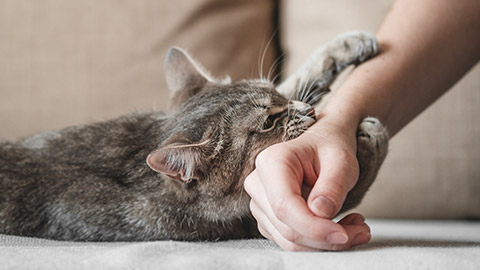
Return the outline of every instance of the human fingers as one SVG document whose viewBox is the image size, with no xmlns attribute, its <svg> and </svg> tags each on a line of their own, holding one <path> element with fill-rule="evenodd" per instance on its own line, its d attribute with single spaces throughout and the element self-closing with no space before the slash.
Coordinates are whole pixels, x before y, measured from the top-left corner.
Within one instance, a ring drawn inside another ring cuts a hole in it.
<svg viewBox="0 0 480 270">
<path fill-rule="evenodd" d="M 252 199 L 250 204 L 250 208 L 253 215 L 257 221 L 257 226 L 259 231 L 262 235 L 268 239 L 273 241 L 279 246 L 283 249 L 289 251 L 316 251 L 320 250 L 311 247 L 305 246 L 301 244 L 292 242 L 284 238 L 284 236 L 280 234 L 280 232 L 276 229 L 263 212 Z"/>
<path fill-rule="evenodd" d="M 358 233 L 356 233 L 353 237 L 349 238 L 351 239 L 350 245 L 353 246 L 365 244 L 369 242 L 371 238 L 371 231 L 369 226 L 365 223 L 365 219 L 361 214 L 355 213 L 351 213 L 337 223 L 341 224 L 345 226 L 354 225 L 360 226 L 361 228 Z"/>
<path fill-rule="evenodd" d="M 343 225 L 350 241 L 344 244 L 333 244 L 321 241 L 320 242 L 307 238 L 291 229 L 286 225 L 281 223 L 273 217 L 267 217 L 267 214 L 258 205 L 252 198 L 250 204 L 250 209 L 257 222 L 260 233 L 267 238 L 275 242 L 282 248 L 289 251 L 308 251 L 331 250 L 344 250 L 356 245 L 367 243 L 370 238 L 370 229 L 364 222 L 364 218 L 359 214 L 351 214 L 341 220 L 339 224 Z"/>
<path fill-rule="evenodd" d="M 359 169 L 357 160 L 354 154 L 345 150 L 333 149 L 324 149 L 320 155 L 320 166 L 318 179 L 311 190 L 307 200 L 309 208 L 313 213 L 319 217 L 331 219 L 339 212 L 349 191 L 353 188 L 358 178 Z"/>
<path fill-rule="evenodd" d="M 286 250 L 340 250 L 349 248 L 351 245 L 351 240 L 360 232 L 364 230 L 363 226 L 357 226 L 357 223 L 350 226 L 344 226 L 346 237 L 350 240 L 342 244 L 338 244 L 338 240 L 334 241 L 329 238 L 325 238 L 327 233 L 322 233 L 323 230 L 336 223 L 326 219 L 322 219 L 317 228 L 311 227 L 308 223 L 303 225 L 311 228 L 310 231 L 316 231 L 308 236 L 306 236 L 296 230 L 297 228 L 302 226 L 301 220 L 297 220 L 298 223 L 293 228 L 277 219 L 266 197 L 265 189 L 258 175 L 258 171 L 256 170 L 246 179 L 246 189 L 252 198 L 250 205 L 251 210 L 258 223 L 259 231 L 266 237 L 274 241 Z M 305 201 L 302 199 L 303 207 L 307 208 Z M 311 235 L 314 235 L 313 240 Z"/>
<path fill-rule="evenodd" d="M 292 237 L 298 237 L 302 238 L 302 236 L 289 228 L 287 225 L 283 224 L 274 217 L 266 199 L 263 186 L 259 180 L 257 171 L 256 170 L 245 180 L 245 188 L 251 197 L 250 206 L 251 213 L 257 221 L 257 225 L 260 232 L 263 236 L 277 243 L 283 249 L 291 251 L 312 251 L 317 249 L 301 245 L 302 244 L 287 240 L 279 231 L 275 226 L 270 219 L 273 219 L 276 226 L 281 228 L 280 230 L 287 234 L 287 238 Z M 305 239 L 297 239 L 301 242 L 305 242 Z M 271 217 L 269 218 L 265 212 L 268 212 Z M 268 209 L 265 211 L 261 208 Z M 258 206 L 262 204 L 262 207 Z"/>
<path fill-rule="evenodd" d="M 279 232 L 288 240 L 293 240 L 300 235 L 306 238 L 319 242 L 328 242 L 334 244 L 345 244 L 348 240 L 348 236 L 343 227 L 330 220 L 317 217 L 309 210 L 305 201 L 302 197 L 301 190 L 301 186 L 303 179 L 302 174 L 297 172 L 304 167 L 299 160 L 291 159 L 296 155 L 284 155 L 276 153 L 269 153 L 267 149 L 258 156 L 256 160 L 257 169 L 256 170 L 257 175 L 251 179 L 257 179 L 265 188 L 258 189 L 263 190 L 265 195 L 256 193 L 257 189 L 251 189 L 247 191 L 266 215 Z M 272 164 L 281 164 L 281 166 L 277 166 L 272 170 L 263 170 L 259 168 L 269 168 Z"/>
</svg>

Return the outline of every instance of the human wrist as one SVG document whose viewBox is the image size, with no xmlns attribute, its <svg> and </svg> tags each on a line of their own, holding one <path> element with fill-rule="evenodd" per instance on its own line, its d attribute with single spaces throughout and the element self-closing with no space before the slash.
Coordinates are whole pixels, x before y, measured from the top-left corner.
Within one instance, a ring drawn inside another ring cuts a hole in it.
<svg viewBox="0 0 480 270">
<path fill-rule="evenodd" d="M 337 149 L 337 150 L 342 149 L 351 154 L 356 148 L 356 133 L 358 126 L 358 122 L 347 115 L 350 115 L 351 112 L 345 112 L 339 108 L 337 108 L 330 110 L 322 110 L 320 114 L 317 114 L 317 120 L 315 124 L 310 127 L 304 134 L 297 139 L 305 142 L 309 145 L 322 148 L 328 145 Z"/>
<path fill-rule="evenodd" d="M 327 124 L 333 126 L 338 130 L 344 134 L 354 135 L 362 118 L 362 114 L 360 109 L 352 104 L 348 104 L 349 102 L 345 100 L 339 100 L 334 96 L 325 106 L 319 114 L 317 123 L 322 123 Z"/>
<path fill-rule="evenodd" d="M 356 133 L 358 126 L 363 119 L 367 117 L 376 117 L 385 125 L 390 118 L 392 111 L 396 104 L 393 100 L 398 100 L 397 89 L 390 86 L 389 72 L 384 71 L 384 66 L 395 57 L 391 55 L 384 56 L 388 53 L 382 53 L 385 55 L 380 55 L 366 62 L 354 69 L 350 75 L 332 95 L 320 113 L 320 118 L 331 119 L 328 121 L 334 121 L 346 131 Z"/>
</svg>

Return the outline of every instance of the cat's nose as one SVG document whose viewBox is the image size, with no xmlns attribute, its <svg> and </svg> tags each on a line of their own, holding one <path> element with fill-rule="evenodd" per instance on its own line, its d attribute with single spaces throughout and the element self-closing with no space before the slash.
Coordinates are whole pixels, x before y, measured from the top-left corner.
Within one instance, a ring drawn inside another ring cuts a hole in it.
<svg viewBox="0 0 480 270">
<path fill-rule="evenodd" d="M 314 107 L 310 106 L 310 107 L 305 109 L 305 111 L 306 111 L 304 115 L 307 116 L 308 116 L 316 120 L 316 115 Z"/>
<path fill-rule="evenodd" d="M 313 118 L 315 120 L 316 120 L 316 116 L 315 109 L 311 106 L 309 106 L 305 108 L 301 110 L 300 110 L 299 114 Z"/>
<path fill-rule="evenodd" d="M 290 108 L 296 111 L 299 115 L 306 116 L 310 117 L 316 120 L 316 115 L 314 107 L 306 103 L 298 101 L 291 101 L 291 106 Z"/>
</svg>

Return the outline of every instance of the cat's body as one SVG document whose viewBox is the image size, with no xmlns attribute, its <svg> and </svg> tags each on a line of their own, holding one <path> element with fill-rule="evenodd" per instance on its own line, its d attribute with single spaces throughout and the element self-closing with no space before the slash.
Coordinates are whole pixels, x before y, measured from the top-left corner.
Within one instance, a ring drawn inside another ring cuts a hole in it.
<svg viewBox="0 0 480 270">
<path fill-rule="evenodd" d="M 280 94 L 271 83 L 261 80 L 242 81 L 235 83 L 213 80 L 186 55 L 178 49 L 171 50 L 166 61 L 167 82 L 172 93 L 171 109 L 168 115 L 157 112 L 131 114 L 114 120 L 36 135 L 20 142 L 0 142 L 0 233 L 32 236 L 65 240 L 98 241 L 133 241 L 166 239 L 189 240 L 208 240 L 253 237 L 259 236 L 255 223 L 248 210 L 249 196 L 243 191 L 243 180 L 254 168 L 256 154 L 272 144 L 297 137 L 316 120 L 312 106 L 318 103 L 337 73 L 348 64 L 358 64 L 377 53 L 377 46 L 373 36 L 357 33 L 340 37 L 315 54 L 305 67 L 279 87 Z M 388 138 L 385 130 L 375 118 L 367 118 L 359 125 L 358 142 L 358 157 L 361 171 L 358 183 L 347 198 L 343 210 L 347 210 L 358 204 L 373 180 L 386 154 Z M 297 101 L 289 100 L 292 95 Z"/>
<path fill-rule="evenodd" d="M 243 188 L 239 177 L 245 177 L 247 172 L 241 173 L 241 168 L 232 168 L 233 173 L 224 172 L 223 178 L 232 178 L 229 185 L 211 182 L 210 190 L 198 191 L 199 184 L 196 180 L 186 184 L 153 171 L 146 163 L 147 156 L 174 133 L 176 121 L 154 112 L 128 115 L 114 120 L 84 126 L 72 127 L 56 132 L 37 135 L 22 142 L 2 144 L 0 148 L 0 177 L 1 189 L 0 232 L 10 234 L 31 235 L 53 239 L 98 241 L 129 240 L 176 239 L 184 240 L 253 237 L 257 235 L 254 225 L 248 218 L 248 195 L 238 193 Z M 219 157 L 218 163 L 236 164 L 230 160 L 239 156 Z M 228 151 L 230 142 L 225 142 L 222 151 Z M 203 135 L 204 130 L 199 130 L 199 140 Z"/>
</svg>

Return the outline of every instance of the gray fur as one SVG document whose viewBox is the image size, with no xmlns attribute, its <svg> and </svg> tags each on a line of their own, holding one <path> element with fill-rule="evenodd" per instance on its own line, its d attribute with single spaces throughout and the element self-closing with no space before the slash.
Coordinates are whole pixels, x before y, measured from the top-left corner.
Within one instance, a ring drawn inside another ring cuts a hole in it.
<svg viewBox="0 0 480 270">
<path fill-rule="evenodd" d="M 326 65 L 308 65 L 310 76 L 296 75 L 289 80 L 297 83 L 289 89 L 282 85 L 282 96 L 271 83 L 261 80 L 242 81 L 231 83 L 227 80 L 217 81 L 210 76 L 183 51 L 175 48 L 170 51 L 166 61 L 168 85 L 172 92 L 172 100 L 168 115 L 157 112 L 135 113 L 112 120 L 88 125 L 70 127 L 59 131 L 37 135 L 18 142 L 0 142 L 0 233 L 40 237 L 61 240 L 92 241 L 135 241 L 164 239 L 187 240 L 209 240 L 254 237 L 260 236 L 248 208 L 249 198 L 243 189 L 243 180 L 254 168 L 254 160 L 258 153 L 270 145 L 297 137 L 316 120 L 313 106 L 320 102 L 324 90 L 334 79 L 325 79 L 321 87 L 314 85 L 350 63 L 359 63 L 374 55 L 377 50 L 372 36 L 366 44 L 371 51 L 368 55 L 354 46 L 338 46 L 339 39 L 318 54 L 332 60 Z M 386 153 L 388 137 L 378 120 L 366 119 L 359 127 L 358 149 L 361 174 L 359 182 L 349 195 L 345 204 L 347 209 L 358 204 L 375 177 Z M 289 100 L 292 95 L 296 95 L 297 101 Z"/>
</svg>

